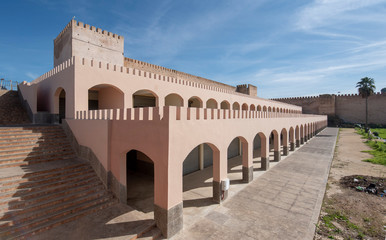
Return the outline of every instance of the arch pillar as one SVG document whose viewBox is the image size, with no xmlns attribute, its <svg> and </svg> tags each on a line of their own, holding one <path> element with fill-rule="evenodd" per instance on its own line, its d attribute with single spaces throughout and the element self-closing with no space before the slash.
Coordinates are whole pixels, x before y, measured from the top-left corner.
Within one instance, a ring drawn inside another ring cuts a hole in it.
<svg viewBox="0 0 386 240">
<path fill-rule="evenodd" d="M 290 151 L 294 151 L 295 149 L 295 140 L 294 135 L 294 131 L 291 127 L 289 134 L 290 142 Z"/>
<path fill-rule="evenodd" d="M 154 168 L 154 218 L 157 226 L 161 231 L 163 236 L 168 238 L 174 235 L 178 232 L 183 229 L 183 209 L 182 188 L 183 184 L 181 167 L 170 168 L 166 165 L 154 163 Z M 174 193 L 177 188 L 180 192 L 177 198 Z"/>
<path fill-rule="evenodd" d="M 228 190 L 223 191 L 222 188 L 225 179 L 227 179 L 227 167 L 228 163 L 227 154 L 227 148 L 223 148 L 219 150 L 213 150 L 213 200 L 218 203 L 220 203 L 225 200 L 228 196 Z"/>
<path fill-rule="evenodd" d="M 287 156 L 289 153 L 288 140 L 288 136 L 287 131 L 282 131 L 283 137 L 283 156 Z"/>
<path fill-rule="evenodd" d="M 270 161 L 269 160 L 269 139 L 268 139 L 264 136 L 265 137 L 260 136 L 261 138 L 261 169 L 264 170 L 268 170 L 269 168 Z"/>
<path fill-rule="evenodd" d="M 280 145 L 281 147 L 280 140 L 281 142 L 280 138 L 280 135 L 281 134 L 278 133 L 274 134 L 274 161 L 279 161 L 281 160 Z"/>
<path fill-rule="evenodd" d="M 247 141 L 245 140 L 241 140 L 242 150 L 241 148 L 242 154 L 242 170 L 243 182 L 248 183 L 252 181 L 253 179 L 253 143 L 250 148 L 249 145 Z"/>
</svg>

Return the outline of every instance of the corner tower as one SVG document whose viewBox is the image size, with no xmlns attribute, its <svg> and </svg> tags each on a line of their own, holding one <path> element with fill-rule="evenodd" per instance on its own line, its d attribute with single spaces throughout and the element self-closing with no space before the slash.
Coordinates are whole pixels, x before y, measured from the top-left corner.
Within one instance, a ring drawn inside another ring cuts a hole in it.
<svg viewBox="0 0 386 240">
<path fill-rule="evenodd" d="M 124 37 L 83 23 L 71 20 L 59 35 L 54 40 L 54 67 L 74 56 L 86 57 L 87 58 L 107 62 L 118 65 L 124 65 Z"/>
</svg>

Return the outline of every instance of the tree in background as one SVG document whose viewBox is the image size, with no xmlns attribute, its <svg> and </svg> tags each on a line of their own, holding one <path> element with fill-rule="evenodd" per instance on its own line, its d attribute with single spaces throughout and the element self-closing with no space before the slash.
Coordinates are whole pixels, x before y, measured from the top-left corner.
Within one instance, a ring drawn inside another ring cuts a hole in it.
<svg viewBox="0 0 386 240">
<path fill-rule="evenodd" d="M 362 80 L 361 81 L 357 83 L 356 87 L 358 88 L 358 91 L 361 96 L 366 99 L 366 116 L 365 127 L 365 131 L 368 132 L 368 97 L 372 94 L 373 94 L 376 87 L 375 86 L 374 80 L 373 78 L 365 77 L 360 79 Z"/>
</svg>

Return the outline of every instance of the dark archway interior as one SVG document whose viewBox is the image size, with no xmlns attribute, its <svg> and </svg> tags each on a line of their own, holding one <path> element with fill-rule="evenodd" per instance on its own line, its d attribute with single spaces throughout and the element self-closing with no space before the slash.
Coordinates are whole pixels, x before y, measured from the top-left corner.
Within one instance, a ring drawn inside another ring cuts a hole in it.
<svg viewBox="0 0 386 240">
<path fill-rule="evenodd" d="M 66 94 L 64 90 L 61 90 L 61 91 L 59 95 L 59 123 L 62 123 L 62 119 L 65 119 L 66 111 Z"/>
<path fill-rule="evenodd" d="M 154 210 L 154 165 L 151 159 L 141 152 L 135 150 L 131 150 L 126 154 L 127 178 L 127 204 L 136 209 L 143 212 L 150 212 Z"/>
</svg>

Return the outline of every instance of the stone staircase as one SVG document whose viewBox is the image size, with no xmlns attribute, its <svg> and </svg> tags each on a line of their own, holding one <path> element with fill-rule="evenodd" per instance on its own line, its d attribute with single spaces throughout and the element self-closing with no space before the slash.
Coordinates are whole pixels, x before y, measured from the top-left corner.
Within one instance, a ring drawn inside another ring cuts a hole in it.
<svg viewBox="0 0 386 240">
<path fill-rule="evenodd" d="M 0 89 L 0 125 L 9 125 L 22 124 L 26 124 L 30 123 L 30 121 L 26 112 L 22 106 L 19 99 L 17 90 L 15 91 Z"/>
<path fill-rule="evenodd" d="M 0 239 L 19 239 L 28 238 L 38 233 L 54 227 L 74 220 L 115 204 L 116 200 L 108 193 L 90 165 L 77 159 L 63 130 L 60 126 L 26 126 L 24 127 L 0 127 Z"/>
</svg>

